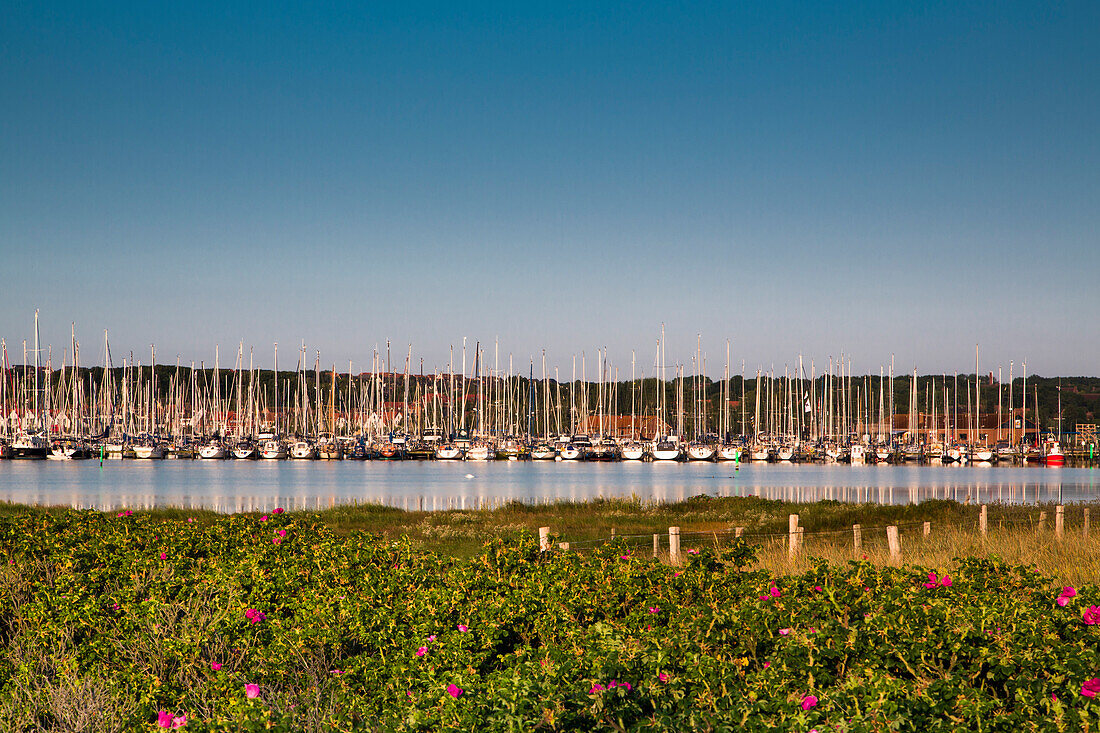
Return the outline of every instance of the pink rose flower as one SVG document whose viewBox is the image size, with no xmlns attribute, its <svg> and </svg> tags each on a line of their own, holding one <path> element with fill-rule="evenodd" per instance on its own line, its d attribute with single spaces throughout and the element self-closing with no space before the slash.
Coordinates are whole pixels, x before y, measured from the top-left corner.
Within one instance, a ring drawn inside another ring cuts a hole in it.
<svg viewBox="0 0 1100 733">
<path fill-rule="evenodd" d="M 802 698 L 801 707 L 804 711 L 808 711 L 813 708 L 817 706 L 818 702 L 818 697 L 811 695 L 807 695 Z"/>
<path fill-rule="evenodd" d="M 785 636 L 790 634 L 792 630 L 791 628 L 784 628 L 779 630 L 779 634 L 782 636 Z"/>
<path fill-rule="evenodd" d="M 657 675 L 660 682 L 667 682 L 670 676 L 666 673 L 662 672 Z"/>
<path fill-rule="evenodd" d="M 425 655 L 427 651 L 427 647 L 423 646 L 422 646 L 417 649 L 416 654 L 417 657 L 421 657 Z"/>
<path fill-rule="evenodd" d="M 158 712 L 158 719 L 157 723 L 158 727 L 168 729 L 179 729 L 185 726 L 187 722 L 187 717 L 185 713 L 178 716 L 174 716 L 166 711 L 162 710 Z"/>
<path fill-rule="evenodd" d="M 212 671 L 217 671 L 221 670 L 223 665 L 221 663 L 217 662 L 212 662 L 210 666 Z"/>
<path fill-rule="evenodd" d="M 456 686 L 456 685 L 452 683 L 447 686 L 447 692 L 451 697 L 456 699 L 464 693 L 463 689 Z"/>
<path fill-rule="evenodd" d="M 1083 683 L 1081 691 L 1081 695 L 1091 698 L 1095 698 L 1100 691 L 1100 678 L 1093 678 Z"/>
<path fill-rule="evenodd" d="M 462 624 L 457 625 L 457 630 L 462 633 L 467 633 L 468 631 L 468 626 Z"/>
<path fill-rule="evenodd" d="M 1095 625 L 1100 624 L 1100 606 L 1093 605 L 1084 610 L 1082 617 L 1083 622 L 1088 625 Z"/>
<path fill-rule="evenodd" d="M 249 683 L 245 685 L 245 689 L 246 697 L 250 699 L 254 699 L 258 697 L 260 692 L 260 689 L 258 685 Z"/>
</svg>

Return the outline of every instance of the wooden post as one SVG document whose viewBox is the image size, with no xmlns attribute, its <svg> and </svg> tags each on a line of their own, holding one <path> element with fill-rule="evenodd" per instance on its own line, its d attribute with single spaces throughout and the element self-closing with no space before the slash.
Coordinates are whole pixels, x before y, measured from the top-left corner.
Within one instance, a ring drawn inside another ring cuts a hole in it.
<svg viewBox="0 0 1100 733">
<path fill-rule="evenodd" d="M 788 550 L 789 559 L 793 560 L 796 556 L 798 552 L 798 542 L 799 538 L 798 529 L 799 515 L 795 514 L 789 514 L 789 527 Z"/>
<path fill-rule="evenodd" d="M 1040 533 L 1044 530 L 1045 526 L 1046 516 L 1046 512 L 1040 512 L 1039 520 L 1038 525 L 1038 529 Z"/>
<path fill-rule="evenodd" d="M 1083 513 L 1083 538 L 1087 540 L 1089 535 L 1090 513 L 1089 508 L 1084 508 Z"/>
<path fill-rule="evenodd" d="M 669 537 L 670 557 L 671 563 L 678 564 L 680 560 L 680 527 L 677 526 L 669 527 Z"/>
<path fill-rule="evenodd" d="M 889 547 L 890 559 L 891 563 L 896 563 L 900 562 L 900 555 L 901 549 L 897 526 L 892 525 L 887 527 L 887 535 Z"/>
<path fill-rule="evenodd" d="M 545 552 L 551 550 L 549 537 L 550 527 L 539 527 L 539 542 L 540 550 Z"/>
<path fill-rule="evenodd" d="M 854 552 L 858 555 L 862 549 L 862 543 L 861 524 L 853 524 L 854 546 Z"/>
<path fill-rule="evenodd" d="M 612 540 L 616 539 L 615 538 L 616 532 L 615 527 L 611 527 L 610 534 Z"/>
<path fill-rule="evenodd" d="M 745 528 L 743 527 L 736 527 L 735 530 L 735 538 L 739 538 L 743 536 Z"/>
<path fill-rule="evenodd" d="M 658 533 L 653 533 L 653 555 L 655 558 L 658 556 L 660 543 L 660 537 Z"/>
<path fill-rule="evenodd" d="M 1056 508 L 1055 525 L 1055 535 L 1058 540 L 1063 539 L 1064 521 L 1064 506 L 1059 504 Z"/>
<path fill-rule="evenodd" d="M 987 505 L 983 504 L 980 511 L 980 532 L 983 537 L 988 534 L 988 510 Z"/>
<path fill-rule="evenodd" d="M 923 535 L 925 539 L 930 538 L 931 524 L 928 520 L 923 523 Z"/>
<path fill-rule="evenodd" d="M 568 551 L 570 547 L 570 543 L 568 542 L 563 542 L 559 543 L 559 549 L 563 551 Z"/>
</svg>

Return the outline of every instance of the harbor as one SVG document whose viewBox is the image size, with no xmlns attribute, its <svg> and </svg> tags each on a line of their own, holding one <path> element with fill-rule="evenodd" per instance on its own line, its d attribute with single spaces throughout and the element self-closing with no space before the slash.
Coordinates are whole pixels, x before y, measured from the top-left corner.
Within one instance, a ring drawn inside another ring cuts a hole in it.
<svg viewBox="0 0 1100 733">
<path fill-rule="evenodd" d="M 368 370 L 322 368 L 320 352 L 311 361 L 304 345 L 297 351 L 294 371 L 278 371 L 278 345 L 273 346 L 271 370 L 257 367 L 254 350 L 240 343 L 223 367 L 220 346 L 214 346 L 213 363 L 157 364 L 154 346 L 145 365 L 130 352 L 117 366 L 105 331 L 100 366 L 84 366 L 75 327 L 57 365 L 53 347 L 42 348 L 36 311 L 33 343 L 24 342 L 22 364 L 12 364 L 6 341 L 0 342 L 0 458 L 58 460 L 347 461 L 494 461 L 718 463 L 935 464 L 1094 466 L 1098 460 L 1096 424 L 1078 421 L 1095 395 L 1088 379 L 1068 385 L 1078 422 L 1066 430 L 1062 380 L 1028 378 L 1026 360 L 1017 378 L 1015 363 L 981 375 L 977 347 L 972 374 L 896 375 L 892 357 L 874 373 L 854 374 L 851 360 L 829 358 L 825 368 L 799 355 L 780 374 L 773 369 L 746 376 L 743 360 L 738 374 L 727 340 L 720 379 L 707 377 L 707 356 L 700 344 L 690 358 L 668 364 L 663 328 L 652 361 L 643 365 L 632 351 L 627 377 L 604 349 L 572 356 L 568 378 L 545 357 L 525 359 L 525 371 L 497 345 L 451 348 L 447 365 L 427 372 L 410 345 L 400 356 L 376 350 Z"/>
</svg>

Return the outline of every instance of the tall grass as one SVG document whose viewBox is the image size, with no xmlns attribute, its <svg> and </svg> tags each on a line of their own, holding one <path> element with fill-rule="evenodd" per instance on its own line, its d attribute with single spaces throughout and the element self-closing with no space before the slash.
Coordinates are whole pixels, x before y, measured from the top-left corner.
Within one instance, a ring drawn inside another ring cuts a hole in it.
<svg viewBox="0 0 1100 733">
<path fill-rule="evenodd" d="M 487 541 L 550 527 L 555 541 L 568 541 L 572 550 L 586 551 L 614 536 L 644 551 L 651 551 L 653 534 L 659 535 L 660 554 L 667 556 L 669 526 L 681 527 L 683 549 L 732 540 L 734 527 L 744 527 L 747 540 L 761 547 L 758 566 L 776 574 L 802 571 L 816 558 L 842 563 L 854 558 L 852 524 L 862 524 L 863 553 L 871 562 L 888 563 L 885 527 L 892 524 L 900 527 L 902 563 L 945 568 L 955 556 L 996 556 L 1008 562 L 1035 566 L 1039 571 L 1067 583 L 1100 582 L 1100 527 L 1094 526 L 1087 542 L 1082 535 L 1082 509 L 1089 505 L 1067 505 L 1065 535 L 1060 543 L 1053 536 L 1055 509 L 1053 505 L 996 504 L 988 506 L 989 528 L 987 537 L 979 534 L 979 506 L 938 499 L 907 505 L 854 504 L 829 501 L 802 503 L 747 497 L 697 497 L 674 503 L 656 503 L 633 498 L 535 504 L 514 502 L 497 507 L 439 511 L 409 511 L 378 504 L 343 505 L 318 512 L 304 512 L 339 533 L 367 531 L 388 539 L 407 537 L 429 550 L 462 558 L 477 553 Z M 218 514 L 208 511 L 167 508 L 143 512 L 168 522 L 191 518 L 199 522 L 218 522 Z M 788 516 L 796 513 L 805 532 L 803 550 L 793 564 L 788 559 L 787 546 Z M 0 516 L 24 512 L 59 512 L 67 509 L 30 507 L 0 503 Z M 921 523 L 931 522 L 931 534 L 925 539 Z M 1041 513 L 1046 514 L 1044 527 L 1039 526 Z"/>
</svg>

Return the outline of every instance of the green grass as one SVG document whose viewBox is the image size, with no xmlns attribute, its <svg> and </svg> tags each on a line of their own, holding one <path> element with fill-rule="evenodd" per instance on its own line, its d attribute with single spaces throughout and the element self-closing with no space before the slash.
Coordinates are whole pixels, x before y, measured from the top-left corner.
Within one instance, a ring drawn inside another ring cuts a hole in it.
<svg viewBox="0 0 1100 733">
<path fill-rule="evenodd" d="M 1100 580 L 1100 561 L 1092 560 L 1099 528 L 1088 543 L 1080 541 L 1083 504 L 1066 506 L 1066 543 L 1053 540 L 1054 505 L 993 504 L 988 509 L 990 534 L 983 540 L 978 532 L 980 507 L 942 499 L 902 505 L 857 504 L 828 501 L 802 503 L 747 497 L 697 497 L 674 503 L 657 503 L 631 499 L 598 499 L 581 503 L 528 504 L 516 501 L 497 508 L 436 511 L 409 511 L 377 504 L 344 505 L 318 512 L 299 512 L 314 517 L 339 534 L 365 530 L 390 540 L 405 536 L 419 546 L 441 554 L 464 558 L 475 554 L 492 538 L 511 538 L 524 531 L 537 534 L 539 527 L 549 526 L 555 542 L 568 541 L 572 550 L 587 551 L 613 534 L 644 551 L 652 552 L 652 534 L 659 533 L 662 550 L 667 551 L 669 526 L 681 527 L 684 549 L 727 541 L 735 527 L 744 527 L 750 541 L 763 546 L 760 566 L 789 572 L 805 566 L 786 563 L 786 537 L 790 514 L 797 514 L 805 535 L 803 558 L 818 556 L 839 560 L 852 557 L 852 524 L 863 526 L 863 546 L 870 559 L 886 559 L 885 525 L 895 524 L 901 528 L 904 562 L 931 565 L 962 555 L 996 555 L 1012 562 L 1033 564 L 1054 577 L 1080 582 Z M 200 523 L 214 522 L 220 515 L 212 511 L 166 508 L 136 512 L 166 521 L 191 518 Z M 62 512 L 64 508 L 46 508 L 0 503 L 0 516 L 29 512 Z M 931 521 L 933 532 L 929 540 L 923 539 L 920 524 Z M 1038 534 L 1039 515 L 1046 512 L 1045 532 Z"/>
</svg>

